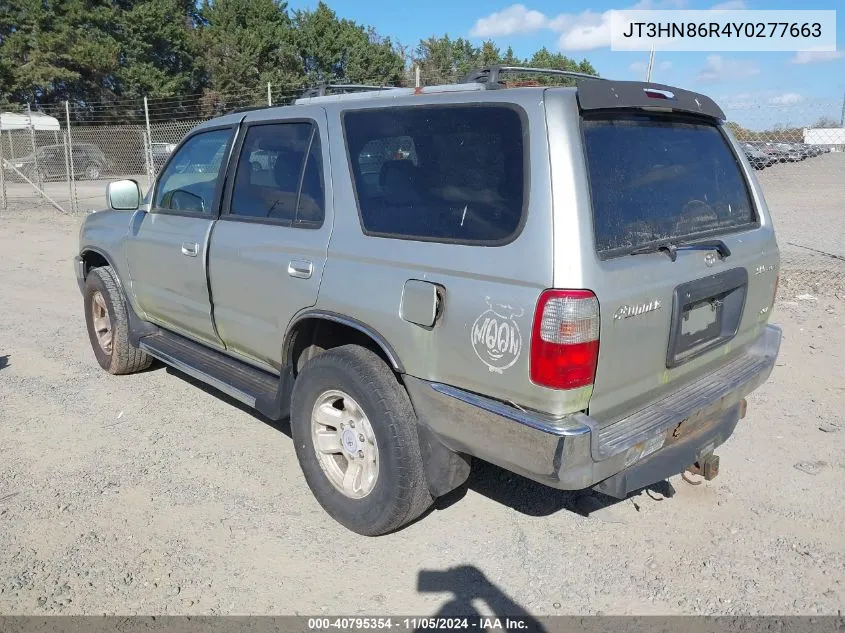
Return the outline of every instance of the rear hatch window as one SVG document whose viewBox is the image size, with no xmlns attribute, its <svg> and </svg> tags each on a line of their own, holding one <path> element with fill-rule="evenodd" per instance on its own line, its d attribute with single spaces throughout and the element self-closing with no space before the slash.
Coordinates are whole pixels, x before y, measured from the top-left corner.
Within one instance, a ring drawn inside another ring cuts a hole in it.
<svg viewBox="0 0 845 633">
<path fill-rule="evenodd" d="M 705 122 L 679 117 L 626 115 L 600 118 L 588 118 L 583 121 L 584 141 L 590 177 L 596 248 L 601 258 L 606 259 L 658 244 L 687 242 L 719 234 L 749 229 L 757 225 L 757 219 L 739 161 L 719 127 Z"/>
</svg>

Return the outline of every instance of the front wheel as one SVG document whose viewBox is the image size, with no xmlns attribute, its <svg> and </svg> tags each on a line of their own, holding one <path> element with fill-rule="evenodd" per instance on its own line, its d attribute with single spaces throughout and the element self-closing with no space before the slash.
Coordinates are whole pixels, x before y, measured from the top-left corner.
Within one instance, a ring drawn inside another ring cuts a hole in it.
<svg viewBox="0 0 845 633">
<path fill-rule="evenodd" d="M 129 332 L 128 317 L 123 295 L 118 285 L 113 269 L 109 266 L 94 268 L 87 276 L 84 289 L 84 308 L 89 338 L 96 358 L 101 367 L 112 374 L 125 374 L 137 372 L 147 368 L 152 363 L 152 358 L 130 344 L 128 336 Z"/>
<path fill-rule="evenodd" d="M 100 175 L 100 169 L 98 165 L 92 164 L 87 167 L 85 171 L 85 175 L 86 179 L 91 180 L 95 180 L 99 179 Z"/>
<path fill-rule="evenodd" d="M 304 365 L 295 382 L 291 406 L 291 429 L 297 455 L 307 482 L 317 500 L 332 517 L 347 528 L 362 535 L 374 536 L 395 530 L 416 518 L 431 505 L 432 499 L 425 476 L 418 441 L 415 416 L 407 394 L 389 367 L 372 351 L 352 344 L 322 352 Z"/>
</svg>

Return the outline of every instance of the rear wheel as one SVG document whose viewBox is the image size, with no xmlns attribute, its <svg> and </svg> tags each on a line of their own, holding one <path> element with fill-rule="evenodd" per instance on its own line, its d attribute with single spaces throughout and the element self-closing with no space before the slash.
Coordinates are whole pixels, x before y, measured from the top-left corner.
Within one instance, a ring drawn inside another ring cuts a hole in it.
<svg viewBox="0 0 845 633">
<path fill-rule="evenodd" d="M 153 359 L 147 354 L 131 345 L 128 336 L 128 317 L 123 295 L 118 285 L 112 267 L 106 266 L 93 269 L 87 276 L 84 291 L 84 307 L 89 339 L 98 362 L 102 368 L 112 374 L 127 374 L 137 372 L 149 367 Z"/>
<path fill-rule="evenodd" d="M 389 367 L 374 352 L 355 345 L 347 345 L 323 352 L 305 364 L 295 381 L 291 406 L 291 429 L 298 458 L 307 482 L 318 501 L 331 516 L 346 527 L 360 534 L 372 536 L 392 531 L 415 519 L 431 505 L 432 499 L 425 477 L 417 436 L 415 416 L 407 394 Z"/>
</svg>

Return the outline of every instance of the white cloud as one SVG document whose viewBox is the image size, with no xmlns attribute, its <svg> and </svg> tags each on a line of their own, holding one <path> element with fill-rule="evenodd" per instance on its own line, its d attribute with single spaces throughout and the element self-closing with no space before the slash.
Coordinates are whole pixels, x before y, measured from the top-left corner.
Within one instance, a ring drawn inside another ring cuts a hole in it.
<svg viewBox="0 0 845 633">
<path fill-rule="evenodd" d="M 760 74 L 760 69 L 754 62 L 745 60 L 734 60 L 726 59 L 719 55 L 711 55 L 706 58 L 706 62 L 704 66 L 699 72 L 697 76 L 697 80 L 702 83 L 714 83 L 722 81 L 730 81 L 748 78 Z"/>
<path fill-rule="evenodd" d="M 673 63 L 670 61 L 663 61 L 658 64 L 658 70 L 663 71 L 667 71 L 673 68 Z"/>
<path fill-rule="evenodd" d="M 759 104 L 760 93 L 745 92 L 721 96 L 717 101 L 723 108 L 730 109 L 744 109 Z"/>
<path fill-rule="evenodd" d="M 743 10 L 747 9 L 747 3 L 743 0 L 727 0 L 727 1 L 719 3 L 711 7 L 712 10 Z"/>
<path fill-rule="evenodd" d="M 552 18 L 538 11 L 528 9 L 524 4 L 514 4 L 477 20 L 469 34 L 476 37 L 491 37 L 530 33 L 542 30 L 549 30 L 559 33 L 558 45 L 561 50 L 588 50 L 610 46 L 610 10 L 600 13 L 590 10 L 579 13 L 562 13 Z M 631 9 L 645 10 L 656 9 L 682 8 L 687 5 L 687 0 L 639 0 Z"/>
<path fill-rule="evenodd" d="M 799 106 L 799 104 L 805 104 L 799 108 L 806 109 L 806 100 L 804 96 L 798 93 L 792 92 L 779 93 L 773 90 L 763 90 L 765 91 L 742 92 L 724 95 L 717 98 L 717 102 L 725 109 L 730 110 L 740 110 L 757 109 L 767 106 L 779 106 L 784 107 Z"/>
<path fill-rule="evenodd" d="M 789 61 L 793 64 L 805 64 L 831 61 L 843 58 L 845 58 L 845 51 L 836 50 L 838 51 L 800 51 Z"/>
<path fill-rule="evenodd" d="M 495 12 L 484 18 L 478 19 L 469 34 L 478 37 L 491 37 L 533 32 L 547 27 L 549 19 L 542 13 L 535 10 L 530 10 L 521 4 L 514 4 L 498 12 Z"/>
<path fill-rule="evenodd" d="M 775 105 L 794 105 L 803 101 L 804 101 L 804 97 L 798 93 L 790 92 L 785 93 L 774 96 L 769 99 L 769 103 Z"/>
<path fill-rule="evenodd" d="M 591 11 L 586 11 L 580 14 L 569 16 L 559 15 L 554 21 L 567 24 L 561 30 L 563 31 L 558 41 L 558 47 L 562 50 L 588 50 L 610 46 L 611 18 L 611 12 L 607 11 L 601 14 Z"/>
</svg>

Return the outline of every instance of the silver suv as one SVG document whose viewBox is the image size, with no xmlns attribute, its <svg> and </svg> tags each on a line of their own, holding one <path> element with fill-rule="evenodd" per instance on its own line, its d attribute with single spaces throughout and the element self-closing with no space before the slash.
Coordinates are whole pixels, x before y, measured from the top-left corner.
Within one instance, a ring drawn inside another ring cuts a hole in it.
<svg viewBox="0 0 845 633">
<path fill-rule="evenodd" d="M 155 358 L 278 420 L 289 416 L 295 448 L 306 480 L 326 512 L 351 530 L 371 536 L 398 529 L 466 480 L 474 456 L 557 489 L 595 489 L 618 498 L 688 469 L 710 479 L 719 471 L 714 449 L 728 439 L 745 412 L 745 396 L 768 378 L 778 352 L 781 330 L 769 324 L 778 279 L 779 253 L 769 212 L 749 162 L 723 123 L 725 115 L 709 97 L 666 86 L 577 76 L 577 87 L 506 87 L 501 68 L 488 68 L 459 85 L 348 93 L 302 98 L 295 105 L 231 114 L 198 125 L 176 148 L 144 201 L 135 181 L 114 182 L 107 191 L 110 210 L 91 214 L 83 223 L 75 265 L 93 351 L 102 368 L 116 375 L 140 371 Z"/>
</svg>

